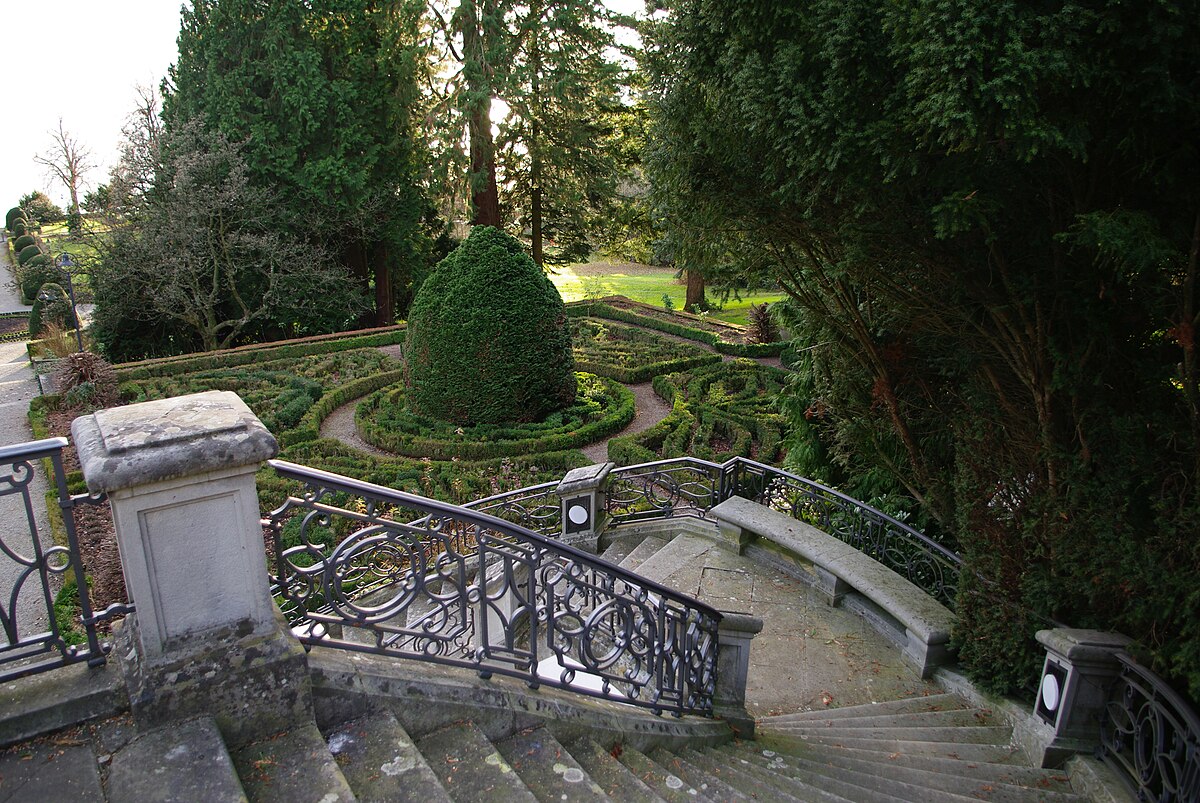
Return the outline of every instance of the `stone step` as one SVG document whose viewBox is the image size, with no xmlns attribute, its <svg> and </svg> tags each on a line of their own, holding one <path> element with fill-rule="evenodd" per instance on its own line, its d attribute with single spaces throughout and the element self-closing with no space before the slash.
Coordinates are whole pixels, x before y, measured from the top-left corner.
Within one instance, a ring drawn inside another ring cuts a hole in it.
<svg viewBox="0 0 1200 803">
<path fill-rule="evenodd" d="M 566 748 L 547 729 L 539 727 L 523 731 L 496 742 L 497 749 L 534 795 L 543 803 L 556 803 L 561 800 L 602 802 L 611 799 L 587 773 Z"/>
<path fill-rule="evenodd" d="M 1029 800 L 1058 801 L 1076 801 L 1080 798 L 1068 790 L 1050 789 L 1050 774 L 1038 777 L 1017 779 L 1011 773 L 1002 781 L 998 772 L 989 777 L 985 768 L 998 766 L 968 762 L 953 762 L 952 771 L 917 768 L 886 760 L 875 761 L 839 754 L 835 751 L 825 751 L 820 754 L 798 757 L 781 754 L 786 762 L 798 762 L 797 766 L 807 766 L 822 773 L 844 776 L 849 773 L 876 779 L 885 784 L 900 783 L 976 799 L 985 799 L 994 803 L 1022 803 Z M 1000 770 L 1010 770 L 1014 768 L 999 765 Z"/>
<path fill-rule="evenodd" d="M 613 801 L 639 801 L 660 802 L 663 800 L 625 766 L 613 756 L 612 752 L 619 752 L 619 746 L 610 752 L 591 739 L 584 738 L 567 744 L 571 754 L 592 779 Z"/>
<path fill-rule="evenodd" d="M 634 539 L 626 537 L 614 539 L 603 551 L 600 555 L 600 557 L 611 564 L 618 565 L 623 561 L 636 546 L 638 542 Z"/>
<path fill-rule="evenodd" d="M 327 744 L 360 803 L 406 799 L 449 802 L 450 798 L 412 740 L 390 711 L 380 711 L 338 726 L 327 733 Z"/>
<path fill-rule="evenodd" d="M 232 758 L 240 780 L 249 800 L 255 803 L 293 803 L 297 800 L 318 800 L 324 803 L 352 803 L 355 799 L 350 787 L 317 728 L 315 724 L 295 728 L 285 733 L 249 745 L 232 752 Z"/>
<path fill-rule="evenodd" d="M 766 800 L 798 800 L 807 803 L 842 803 L 847 800 L 853 803 L 873 803 L 877 799 L 869 796 L 866 790 L 851 788 L 834 788 L 834 785 L 816 784 L 766 768 L 755 762 L 738 754 L 731 744 L 717 748 L 709 748 L 702 754 L 711 760 L 724 763 L 730 772 L 747 776 L 776 790 L 776 794 L 760 797 Z M 887 800 L 882 803 L 895 803 Z"/>
<path fill-rule="evenodd" d="M 724 755 L 710 755 L 689 749 L 680 750 L 680 756 L 693 766 L 697 767 L 709 775 L 720 779 L 744 793 L 758 800 L 767 800 L 794 801 L 803 799 L 792 794 L 783 783 L 782 779 L 757 777 L 758 769 L 747 762 Z M 823 803 L 841 803 L 845 799 L 813 789 L 814 794 L 804 796 L 803 801 L 817 800 Z"/>
<path fill-rule="evenodd" d="M 647 753 L 648 757 L 668 772 L 680 778 L 692 788 L 697 789 L 700 798 L 724 801 L 750 801 L 751 797 L 716 775 L 707 772 L 678 754 L 670 752 L 662 748 L 657 748 Z"/>
<path fill-rule="evenodd" d="M 761 726 L 781 731 L 807 731 L 812 729 L 839 728 L 885 729 L 921 727 L 970 727 L 1003 725 L 989 709 L 957 709 L 953 710 L 858 717 L 841 717 L 826 719 L 809 719 L 801 721 L 781 721 L 775 718 L 761 721 Z"/>
<path fill-rule="evenodd" d="M 1005 763 L 947 758 L 929 755 L 903 754 L 809 743 L 804 746 L 800 755 L 818 760 L 841 756 L 888 767 L 905 767 L 954 775 L 959 774 L 990 782 L 1032 787 L 1049 791 L 1069 793 L 1073 791 L 1069 777 L 1061 770 L 1050 770 Z"/>
<path fill-rule="evenodd" d="M 459 722 L 433 732 L 417 740 L 417 745 L 431 768 L 452 800 L 464 803 L 475 803 L 479 801 L 525 801 L 532 803 L 537 800 L 497 750 L 495 746 L 475 724 L 470 722 Z"/>
<path fill-rule="evenodd" d="M 839 739 L 863 739 L 894 740 L 914 742 L 951 742 L 959 744 L 975 744 L 1008 745 L 1012 740 L 1012 727 L 991 725 L 983 726 L 957 727 L 950 726 L 842 727 L 791 724 L 771 728 L 774 732 L 787 734 L 804 739 L 818 736 L 827 741 Z"/>
<path fill-rule="evenodd" d="M 656 536 L 646 536 L 618 565 L 622 568 L 636 573 L 641 565 L 660 549 L 667 544 L 667 540 Z"/>
<path fill-rule="evenodd" d="M 57 803 L 88 803 L 104 799 L 96 756 L 85 734 L 74 734 L 68 731 L 17 744 L 0 752 L 0 800 L 15 803 L 26 801 L 53 801 Z"/>
<path fill-rule="evenodd" d="M 962 698 L 954 694 L 939 694 L 918 697 L 904 698 L 897 700 L 778 715 L 763 718 L 758 721 L 767 724 L 786 722 L 821 721 L 839 718 L 860 718 L 872 716 L 889 716 L 902 714 L 965 709 L 969 707 Z"/>
<path fill-rule="evenodd" d="M 108 776 L 108 803 L 156 803 L 170 801 L 245 802 L 247 798 L 230 755 L 215 721 L 210 718 L 199 718 L 157 729 L 140 735 L 113 755 Z"/>
<path fill-rule="evenodd" d="M 929 803 L 963 803 L 980 799 L 972 796 L 978 785 L 969 779 L 956 779 L 961 783 L 952 790 L 942 790 L 937 787 L 902 779 L 893 773 L 863 772 L 843 767 L 835 767 L 776 753 L 772 750 L 752 750 L 742 747 L 742 755 L 768 769 L 825 789 L 831 789 L 842 795 L 847 795 L 840 785 L 850 784 L 866 791 L 858 793 L 864 798 L 877 796 Z"/>
<path fill-rule="evenodd" d="M 1018 749 L 1010 744 L 978 744 L 953 741 L 913 741 L 901 739 L 830 736 L 821 731 L 801 736 L 763 730 L 755 732 L 757 740 L 761 746 L 781 752 L 801 755 L 805 754 L 806 745 L 821 745 L 837 748 L 847 748 L 874 751 L 901 756 L 926 756 L 985 763 L 1006 764 L 1021 758 Z"/>
<path fill-rule="evenodd" d="M 625 746 L 618 757 L 619 761 L 660 797 L 669 803 L 689 803 L 701 798 L 699 790 L 634 748 Z"/>
<path fill-rule="evenodd" d="M 665 585 L 673 585 L 667 582 L 676 572 L 687 567 L 695 566 L 697 558 L 713 548 L 713 544 L 711 540 L 692 535 L 679 535 L 672 539 L 645 560 L 636 570 L 639 575 Z"/>
<path fill-rule="evenodd" d="M 759 777 L 770 781 L 800 799 L 823 799 L 809 796 L 809 790 L 821 790 L 857 803 L 898 803 L 904 799 L 873 790 L 836 778 L 829 778 L 822 774 L 798 772 L 781 761 L 772 765 L 756 760 L 756 756 L 749 750 L 737 745 L 724 745 L 729 761 L 744 761 L 745 765 L 756 769 Z M 711 747 L 707 754 L 714 754 Z"/>
</svg>

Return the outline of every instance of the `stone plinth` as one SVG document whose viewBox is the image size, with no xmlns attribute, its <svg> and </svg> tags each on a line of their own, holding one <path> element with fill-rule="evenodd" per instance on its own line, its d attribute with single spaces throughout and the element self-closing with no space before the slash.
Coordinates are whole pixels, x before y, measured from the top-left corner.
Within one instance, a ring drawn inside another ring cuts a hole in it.
<svg viewBox="0 0 1200 803">
<path fill-rule="evenodd" d="M 274 437 L 235 393 L 214 391 L 101 411 L 76 419 L 71 429 L 89 490 L 108 493 L 127 590 L 137 612 L 126 626 L 127 654 L 122 656 L 135 715 L 154 724 L 200 712 L 212 713 L 237 741 L 260 720 L 277 724 L 291 716 L 268 713 L 281 707 L 288 712 L 309 704 L 307 678 L 303 670 L 286 684 L 276 675 L 291 676 L 304 666 L 303 651 L 283 626 L 270 593 L 254 475 L 262 462 L 279 451 Z"/>
<path fill-rule="evenodd" d="M 754 717 L 748 713 L 745 706 L 746 688 L 749 670 L 751 640 L 763 629 L 763 619 L 749 614 L 733 612 L 723 612 L 718 631 L 719 646 L 717 674 L 718 679 L 714 697 L 714 713 L 726 720 L 736 729 L 742 738 L 752 738 L 754 734 Z"/>
<path fill-rule="evenodd" d="M 560 500 L 562 524 L 561 541 L 593 553 L 597 552 L 597 543 L 606 518 L 604 491 L 609 474 L 616 463 L 606 462 L 570 470 L 555 489 Z"/>
</svg>

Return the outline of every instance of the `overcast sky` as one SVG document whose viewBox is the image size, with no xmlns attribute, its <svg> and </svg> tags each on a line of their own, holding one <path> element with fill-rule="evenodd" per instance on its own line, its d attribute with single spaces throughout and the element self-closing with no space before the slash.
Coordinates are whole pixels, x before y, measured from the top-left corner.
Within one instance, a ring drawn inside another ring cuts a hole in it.
<svg viewBox="0 0 1200 803">
<path fill-rule="evenodd" d="M 22 195 L 40 189 L 61 205 L 67 196 L 63 187 L 33 158 L 50 150 L 60 117 L 66 131 L 90 149 L 95 167 L 88 176 L 90 186 L 104 182 L 117 157 L 122 125 L 137 104 L 137 85 L 157 87 L 175 58 L 181 3 L 177 0 L 40 0 L 36 3 L 0 0 L 0 74 L 4 81 L 6 101 L 0 115 L 0 213 L 16 204 Z M 605 0 L 608 6 L 629 13 L 643 8 L 643 0 Z"/>
</svg>

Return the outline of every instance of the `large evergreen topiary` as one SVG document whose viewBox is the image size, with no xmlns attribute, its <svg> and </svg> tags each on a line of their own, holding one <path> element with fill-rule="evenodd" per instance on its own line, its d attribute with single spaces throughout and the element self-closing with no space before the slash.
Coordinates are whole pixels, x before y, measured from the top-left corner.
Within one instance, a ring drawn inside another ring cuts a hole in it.
<svg viewBox="0 0 1200 803">
<path fill-rule="evenodd" d="M 34 236 L 27 234 L 18 236 L 14 241 L 13 246 L 18 253 L 27 246 L 36 244 L 36 239 Z"/>
<path fill-rule="evenodd" d="M 34 245 L 27 246 L 18 253 L 18 265 L 23 266 L 31 259 L 43 253 L 38 245 L 34 244 Z"/>
<path fill-rule="evenodd" d="M 576 390 L 572 351 L 561 296 L 516 240 L 493 227 L 476 227 L 466 241 L 442 261 L 420 289 L 410 311 L 406 344 L 406 381 L 410 408 L 419 414 L 463 424 L 536 421 L 574 401 Z"/>
<path fill-rule="evenodd" d="M 24 218 L 24 213 L 20 206 L 17 206 L 10 209 L 6 214 L 5 223 L 5 227 L 11 231 L 16 220 L 20 218 Z"/>
</svg>

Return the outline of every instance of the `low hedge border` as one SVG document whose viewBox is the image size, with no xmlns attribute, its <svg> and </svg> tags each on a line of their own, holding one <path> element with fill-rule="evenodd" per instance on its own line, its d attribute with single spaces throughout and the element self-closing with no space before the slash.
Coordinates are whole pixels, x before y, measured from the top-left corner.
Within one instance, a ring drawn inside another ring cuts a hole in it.
<svg viewBox="0 0 1200 803">
<path fill-rule="evenodd" d="M 405 326 L 390 327 L 346 333 L 339 333 L 265 344 L 252 344 L 231 349 L 116 365 L 119 382 L 220 368 L 231 368 L 256 362 L 329 353 L 346 350 L 393 345 L 404 342 Z"/>
<path fill-rule="evenodd" d="M 632 324 L 660 331 L 712 346 L 719 353 L 745 357 L 778 357 L 786 346 L 785 342 L 765 344 L 752 344 L 730 343 L 723 340 L 715 333 L 701 330 L 620 309 L 602 302 L 591 302 L 583 301 L 565 305 L 565 312 L 570 317 L 598 317 Z"/>
<path fill-rule="evenodd" d="M 614 379 L 598 378 L 604 383 L 608 397 L 612 400 L 600 419 L 586 423 L 570 432 L 552 432 L 536 437 L 492 440 L 450 440 L 415 435 L 378 425 L 370 417 L 387 394 L 394 396 L 403 390 L 398 388 L 379 390 L 360 403 L 355 416 L 356 425 L 362 438 L 376 447 L 402 456 L 440 460 L 484 460 L 508 456 L 516 456 L 575 449 L 609 436 L 624 429 L 632 420 L 636 411 L 634 394 Z"/>
<path fill-rule="evenodd" d="M 403 380 L 403 369 L 384 372 L 353 381 L 324 394 L 303 416 L 297 426 L 279 435 L 280 446 L 285 448 L 301 443 L 319 439 L 321 423 L 336 409 L 345 404 Z"/>
<path fill-rule="evenodd" d="M 687 370 L 721 361 L 720 355 L 709 355 L 650 363 L 636 368 L 623 368 L 607 363 L 599 363 L 576 358 L 576 370 L 610 378 L 625 384 L 641 384 L 663 374 Z"/>
</svg>

